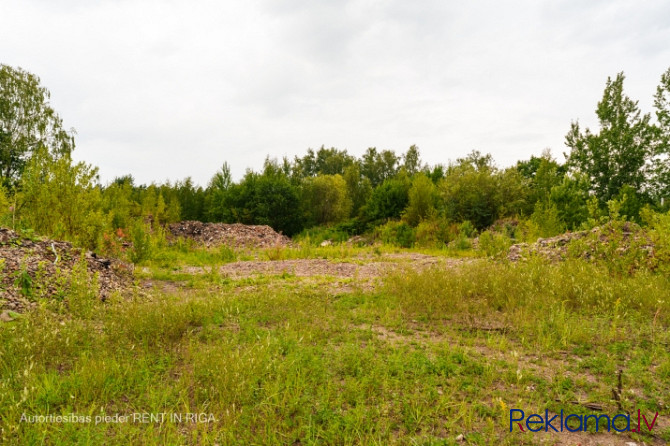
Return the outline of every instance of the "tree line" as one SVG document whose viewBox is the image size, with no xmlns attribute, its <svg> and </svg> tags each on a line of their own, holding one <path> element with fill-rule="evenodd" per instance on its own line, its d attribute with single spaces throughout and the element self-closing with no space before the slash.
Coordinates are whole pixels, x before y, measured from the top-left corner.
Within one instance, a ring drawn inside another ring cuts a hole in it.
<svg viewBox="0 0 670 446">
<path fill-rule="evenodd" d="M 450 227 L 464 223 L 474 231 L 481 231 L 502 219 L 523 219 L 542 237 L 580 228 L 616 202 L 617 212 L 629 219 L 639 221 L 642 208 L 667 211 L 670 184 L 670 69 L 663 74 L 654 98 L 654 114 L 643 114 L 635 101 L 624 94 L 624 73 L 607 80 L 601 101 L 596 106 L 599 130 L 584 129 L 574 121 L 565 139 L 565 162 L 559 163 L 548 150 L 505 169 L 497 166 L 490 155 L 475 151 L 455 161 L 431 166 L 422 162 L 419 147 L 411 146 L 402 154 L 370 147 L 360 158 L 338 148 L 308 149 L 306 153 L 293 159 L 267 159 L 260 171 L 248 170 L 240 181 L 234 182 L 226 162 L 204 188 L 189 179 L 159 184 L 137 185 L 131 176 L 120 177 L 106 185 L 100 184 L 97 168 L 70 158 L 75 146 L 75 131 L 64 129 L 61 117 L 49 106 L 49 93 L 36 76 L 21 69 L 0 64 L 0 223 L 77 242 L 92 248 L 101 246 L 110 235 L 140 225 L 160 225 L 181 220 L 258 224 L 266 224 L 291 237 L 312 227 L 329 226 L 349 235 L 360 234 L 390 223 L 409 231 L 422 228 L 447 241 Z"/>
</svg>

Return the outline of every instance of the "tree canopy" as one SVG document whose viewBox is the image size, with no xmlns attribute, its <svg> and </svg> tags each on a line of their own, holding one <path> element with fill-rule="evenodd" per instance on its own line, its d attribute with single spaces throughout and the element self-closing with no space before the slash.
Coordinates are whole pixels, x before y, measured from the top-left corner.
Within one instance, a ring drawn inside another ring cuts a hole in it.
<svg viewBox="0 0 670 446">
<path fill-rule="evenodd" d="M 50 92 L 41 85 L 38 77 L 22 69 L 0 64 L 0 181 L 7 186 L 15 186 L 29 159 L 34 152 L 45 147 L 55 157 L 68 154 L 74 149 L 74 130 L 67 131 L 63 127 L 62 120 L 49 104 Z"/>
</svg>

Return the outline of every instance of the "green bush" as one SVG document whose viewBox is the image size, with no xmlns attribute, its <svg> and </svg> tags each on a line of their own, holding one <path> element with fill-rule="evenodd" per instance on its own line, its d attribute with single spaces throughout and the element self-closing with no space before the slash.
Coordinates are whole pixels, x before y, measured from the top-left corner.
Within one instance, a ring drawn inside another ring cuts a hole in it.
<svg viewBox="0 0 670 446">
<path fill-rule="evenodd" d="M 151 229 L 149 225 L 138 221 L 135 223 L 131 229 L 130 234 L 133 247 L 130 252 L 130 259 L 132 262 L 137 264 L 152 258 L 154 248 L 151 233 Z"/>
<path fill-rule="evenodd" d="M 385 224 L 376 228 L 375 231 L 375 238 L 379 239 L 384 243 L 390 244 L 406 248 L 412 247 L 415 243 L 416 237 L 414 229 L 404 222 L 390 221 Z"/>
<path fill-rule="evenodd" d="M 506 235 L 488 230 L 480 234 L 479 239 L 479 249 L 488 256 L 499 257 L 506 255 L 513 241 Z"/>
<path fill-rule="evenodd" d="M 456 235 L 451 233 L 452 230 L 450 222 L 444 218 L 434 218 L 421 221 L 415 229 L 416 245 L 424 247 L 430 247 L 441 248 L 454 239 Z"/>
</svg>

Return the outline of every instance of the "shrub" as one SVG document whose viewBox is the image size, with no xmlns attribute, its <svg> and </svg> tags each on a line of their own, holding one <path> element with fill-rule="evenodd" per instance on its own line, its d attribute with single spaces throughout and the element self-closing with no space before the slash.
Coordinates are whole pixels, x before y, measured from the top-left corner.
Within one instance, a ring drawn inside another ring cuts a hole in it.
<svg viewBox="0 0 670 446">
<path fill-rule="evenodd" d="M 507 235 L 487 230 L 480 234 L 479 239 L 479 249 L 484 252 L 488 256 L 499 257 L 505 255 L 508 251 L 512 243 L 511 239 Z"/>
<path fill-rule="evenodd" d="M 390 221 L 385 224 L 376 228 L 375 231 L 375 238 L 379 238 L 382 242 L 406 248 L 412 247 L 415 242 L 415 230 L 404 222 Z"/>
<path fill-rule="evenodd" d="M 151 259 L 153 252 L 153 245 L 150 226 L 144 223 L 136 222 L 131 229 L 130 234 L 133 246 L 130 252 L 130 260 L 134 263 L 139 263 Z"/>
</svg>

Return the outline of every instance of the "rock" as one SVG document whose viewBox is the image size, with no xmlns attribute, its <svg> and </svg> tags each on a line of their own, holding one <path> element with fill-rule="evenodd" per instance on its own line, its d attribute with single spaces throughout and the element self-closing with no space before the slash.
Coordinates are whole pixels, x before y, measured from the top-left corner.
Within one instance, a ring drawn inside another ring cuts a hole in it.
<svg viewBox="0 0 670 446">
<path fill-rule="evenodd" d="M 321 242 L 319 246 L 324 247 L 330 246 L 332 245 L 332 241 L 330 240 L 325 240 Z"/>
<path fill-rule="evenodd" d="M 21 286 L 16 279 L 23 276 L 31 293 L 38 297 L 47 298 L 62 294 L 67 288 L 70 275 L 77 263 L 81 261 L 85 262 L 88 277 L 98 274 L 99 297 L 103 300 L 114 291 L 129 287 L 132 283 L 133 266 L 116 259 L 103 259 L 94 254 L 74 247 L 68 242 L 47 239 L 35 240 L 23 238 L 13 230 L 0 227 L 0 257 L 3 261 L 3 273 L 0 277 L 3 301 L 0 308 L 21 312 L 35 305 L 28 300 L 31 296 L 25 296 Z"/>
<path fill-rule="evenodd" d="M 563 234 L 548 238 L 540 238 L 533 244 L 523 243 L 512 245 L 509 249 L 507 258 L 511 261 L 525 260 L 529 255 L 536 255 L 554 261 L 564 260 L 569 255 L 568 248 L 572 243 L 578 240 L 583 240 L 584 247 L 577 256 L 586 259 L 592 259 L 600 255 L 600 246 L 613 242 L 622 245 L 615 248 L 617 254 L 624 254 L 631 248 L 640 250 L 646 253 L 648 259 L 654 256 L 654 246 L 641 228 L 633 223 L 625 222 L 622 228 L 617 229 L 610 224 L 594 228 L 588 231 L 581 231 Z"/>
<path fill-rule="evenodd" d="M 0 315 L 0 321 L 5 322 L 10 322 L 14 320 L 14 318 L 10 315 L 9 311 L 3 311 Z"/>
<path fill-rule="evenodd" d="M 455 439 L 455 441 L 460 442 L 466 441 L 465 440 L 465 438 L 463 434 L 459 434 Z"/>
<path fill-rule="evenodd" d="M 205 223 L 197 221 L 185 221 L 177 223 L 170 224 L 168 230 L 172 237 L 180 237 L 194 240 L 208 247 L 225 245 L 236 248 L 242 247 L 253 248 L 262 248 L 280 246 L 289 246 L 291 242 L 289 238 L 275 231 L 270 227 L 266 225 L 251 225 L 235 224 L 213 223 Z"/>
</svg>

